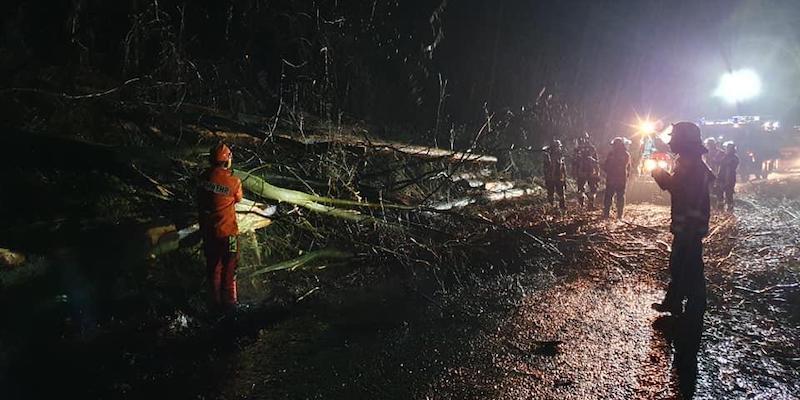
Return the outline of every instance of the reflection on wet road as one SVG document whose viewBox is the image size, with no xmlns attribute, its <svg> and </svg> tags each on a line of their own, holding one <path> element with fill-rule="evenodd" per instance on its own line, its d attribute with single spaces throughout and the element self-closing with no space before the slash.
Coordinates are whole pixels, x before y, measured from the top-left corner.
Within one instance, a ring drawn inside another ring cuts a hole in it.
<svg viewBox="0 0 800 400">
<path fill-rule="evenodd" d="M 659 315 L 649 307 L 663 296 L 663 285 L 657 281 L 652 273 L 658 265 L 641 265 L 648 258 L 638 253 L 650 253 L 654 264 L 664 259 L 664 249 L 657 246 L 644 247 L 639 240 L 630 240 L 625 243 L 611 242 L 620 231 L 632 235 L 631 225 L 612 221 L 600 229 L 613 247 L 603 246 L 604 239 L 594 245 L 606 248 L 588 248 L 583 251 L 611 252 L 619 263 L 593 262 L 584 255 L 578 265 L 563 267 L 576 269 L 575 274 L 545 290 L 532 292 L 523 299 L 519 308 L 500 325 L 496 332 L 483 339 L 488 351 L 495 351 L 491 366 L 473 365 L 454 366 L 444 374 L 441 385 L 436 385 L 434 392 L 447 392 L 449 382 L 473 382 L 480 386 L 478 392 L 486 394 L 491 398 L 508 399 L 541 398 L 577 399 L 596 398 L 670 398 L 677 392 L 671 370 L 671 353 L 666 337 L 651 326 Z M 633 225 L 658 222 L 667 216 L 664 206 L 633 206 L 628 215 L 645 215 L 649 221 L 632 218 Z M 656 234 L 645 229 L 639 229 L 654 241 L 664 237 L 665 233 Z M 553 351 L 539 351 L 543 344 L 551 346 Z M 483 372 L 492 370 L 501 371 L 492 375 Z"/>
<path fill-rule="evenodd" d="M 476 393 L 475 398 L 521 399 L 530 398 L 553 399 L 641 399 L 700 398 L 759 398 L 800 399 L 800 377 L 796 353 L 798 346 L 797 306 L 792 310 L 781 297 L 774 305 L 758 304 L 763 293 L 738 286 L 745 283 L 773 288 L 794 286 L 780 282 L 797 280 L 798 224 L 779 224 L 781 207 L 767 206 L 764 199 L 746 196 L 736 216 L 714 215 L 711 234 L 706 243 L 706 271 L 709 283 L 709 306 L 703 325 L 696 319 L 673 320 L 650 310 L 650 303 L 661 300 L 667 266 L 666 255 L 668 207 L 643 204 L 630 207 L 628 223 L 610 222 L 582 234 L 597 238 L 591 245 L 576 244 L 577 255 L 562 267 L 576 270 L 548 289 L 530 293 L 497 329 L 478 339 L 480 350 L 491 354 L 491 365 L 462 364 L 449 367 L 429 393 L 430 398 L 457 398 L 451 394 Z M 783 296 L 797 296 L 797 288 Z M 570 234 L 560 234 L 569 243 Z M 767 236 L 758 242 L 752 238 Z M 620 236 L 628 239 L 620 244 Z"/>
<path fill-rule="evenodd" d="M 662 318 L 649 306 L 663 297 L 671 237 L 667 230 L 670 210 L 664 206 L 637 203 L 626 208 L 626 221 L 600 221 L 598 212 L 561 216 L 535 204 L 510 203 L 490 206 L 496 222 L 516 231 L 531 231 L 557 245 L 559 250 L 534 255 L 524 267 L 469 277 L 455 287 L 420 287 L 418 282 L 392 280 L 358 289 L 328 287 L 318 298 L 303 303 L 282 319 L 257 321 L 248 330 L 222 330 L 220 338 L 179 351 L 181 363 L 162 353 L 136 363 L 131 375 L 122 375 L 97 392 L 119 394 L 123 384 L 129 399 L 145 392 L 176 393 L 192 398 L 305 399 L 674 399 L 696 387 L 695 399 L 800 399 L 800 223 L 800 184 L 772 180 L 749 188 L 737 203 L 736 215 L 714 214 L 705 252 L 708 302 L 696 363 L 690 333 L 699 326 Z"/>
</svg>

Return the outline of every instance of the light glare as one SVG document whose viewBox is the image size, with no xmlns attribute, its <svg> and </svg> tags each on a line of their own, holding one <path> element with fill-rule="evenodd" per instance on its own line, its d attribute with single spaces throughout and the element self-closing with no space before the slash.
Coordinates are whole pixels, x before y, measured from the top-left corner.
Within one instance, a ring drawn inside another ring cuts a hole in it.
<svg viewBox="0 0 800 400">
<path fill-rule="evenodd" d="M 743 69 L 724 74 L 720 79 L 719 83 L 713 95 L 719 97 L 732 104 L 753 98 L 760 94 L 761 90 L 761 81 L 759 77 L 753 70 L 747 69 Z"/>
<path fill-rule="evenodd" d="M 641 132 L 648 135 L 654 133 L 656 130 L 655 123 L 648 120 L 647 120 L 640 122 L 640 126 L 639 128 Z"/>
<path fill-rule="evenodd" d="M 670 143 L 673 127 L 674 126 L 670 125 L 665 129 L 659 133 L 658 137 L 666 144 Z"/>
</svg>

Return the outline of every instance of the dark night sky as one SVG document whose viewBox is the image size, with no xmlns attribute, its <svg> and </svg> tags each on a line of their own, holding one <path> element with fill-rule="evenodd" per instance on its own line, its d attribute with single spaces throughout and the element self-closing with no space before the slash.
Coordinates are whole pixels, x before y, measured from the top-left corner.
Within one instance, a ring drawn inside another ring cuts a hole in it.
<svg viewBox="0 0 800 400">
<path fill-rule="evenodd" d="M 543 85 L 556 89 L 569 103 L 584 106 L 588 120 L 612 130 L 622 128 L 634 118 L 634 112 L 670 119 L 696 119 L 702 116 L 719 117 L 742 113 L 769 114 L 797 120 L 800 79 L 800 0 L 756 1 L 716 0 L 690 1 L 614 1 L 610 0 L 508 1 L 453 0 L 448 5 L 445 29 L 446 38 L 436 55 L 441 67 L 450 78 L 454 101 L 462 100 L 471 105 L 463 108 L 474 114 L 485 98 L 496 107 L 509 106 L 513 109 L 535 97 Z M 750 103 L 732 106 L 711 95 L 720 76 L 725 70 L 753 68 L 761 75 L 764 86 L 761 97 Z"/>
<path fill-rule="evenodd" d="M 560 102 L 581 113 L 590 130 L 608 135 L 622 133 L 639 112 L 670 120 L 758 113 L 800 123 L 800 0 L 384 0 L 339 1 L 291 0 L 201 0 L 121 1 L 16 0 L 2 5 L 4 37 L 0 36 L 0 60 L 6 60 L 0 80 L 26 75 L 26 71 L 52 66 L 70 72 L 82 55 L 78 40 L 90 46 L 89 70 L 100 70 L 119 81 L 154 72 L 162 56 L 159 38 L 181 38 L 182 56 L 195 61 L 212 80 L 202 81 L 203 89 L 224 91 L 230 86 L 249 88 L 263 105 L 258 112 L 274 112 L 281 73 L 287 70 L 288 78 L 306 85 L 304 93 L 334 97 L 344 113 L 378 124 L 415 124 L 421 132 L 431 128 L 437 108 L 439 74 L 448 81 L 444 112 L 454 124 L 473 124 L 482 121 L 484 101 L 490 111 L 516 110 L 534 101 L 543 87 Z M 764 86 L 762 96 L 737 108 L 711 96 L 719 78 L 728 69 L 752 68 L 760 73 Z M 169 14 L 170 27 L 151 23 L 138 44 L 143 48 L 138 70 L 122 67 L 122 44 L 131 28 L 132 14 L 151 22 L 150 12 L 156 5 Z M 332 56 L 337 86 L 332 89 L 308 82 L 328 81 L 326 55 Z M 439 32 L 444 35 L 430 60 L 423 49 Z M 71 15 L 80 15 L 75 42 L 68 33 Z M 269 87 L 258 93 L 258 74 L 265 71 Z M 187 5 L 185 31 L 179 24 L 182 6 Z M 441 5 L 440 18 L 432 23 L 431 14 Z M 283 59 L 304 67 L 287 69 Z M 164 68 L 167 80 L 175 68 Z M 311 94 L 308 103 L 318 103 Z"/>
</svg>

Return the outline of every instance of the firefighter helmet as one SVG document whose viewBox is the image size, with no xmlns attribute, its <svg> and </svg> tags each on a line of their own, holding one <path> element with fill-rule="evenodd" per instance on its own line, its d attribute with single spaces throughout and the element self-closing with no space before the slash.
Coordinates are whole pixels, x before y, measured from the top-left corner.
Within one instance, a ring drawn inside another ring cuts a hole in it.
<svg viewBox="0 0 800 400">
<path fill-rule="evenodd" d="M 232 153 L 230 149 L 227 145 L 223 143 L 219 143 L 214 147 L 210 153 L 210 159 L 214 164 L 230 161 L 232 158 Z"/>
<path fill-rule="evenodd" d="M 626 138 L 618 136 L 618 137 L 613 138 L 611 142 L 610 141 L 611 146 L 626 146 L 630 144 L 630 140 Z"/>
<path fill-rule="evenodd" d="M 727 151 L 735 152 L 736 150 L 736 145 L 734 141 L 727 141 L 723 144 L 723 148 Z"/>
<path fill-rule="evenodd" d="M 693 152 L 706 153 L 707 149 L 703 145 L 700 129 L 697 125 L 691 122 L 679 122 L 672 125 L 672 129 L 670 142 L 670 146 L 675 153 Z"/>
<path fill-rule="evenodd" d="M 542 149 L 543 151 L 556 153 L 560 153 L 563 149 L 561 141 L 555 138 L 553 138 L 548 145 L 545 145 Z"/>
</svg>

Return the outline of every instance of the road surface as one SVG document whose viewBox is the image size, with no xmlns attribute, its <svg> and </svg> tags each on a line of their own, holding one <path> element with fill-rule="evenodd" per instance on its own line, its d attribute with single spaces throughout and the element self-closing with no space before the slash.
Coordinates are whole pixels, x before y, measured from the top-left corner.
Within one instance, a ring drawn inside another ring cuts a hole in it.
<svg viewBox="0 0 800 400">
<path fill-rule="evenodd" d="M 369 287 L 330 286 L 309 295 L 288 313 L 249 319 L 249 323 L 202 334 L 185 329 L 185 316 L 177 318 L 172 328 L 153 331 L 146 327 L 132 327 L 118 336 L 73 349 L 40 349 L 47 362 L 36 366 L 58 374 L 54 384 L 30 388 L 32 392 L 78 394 L 96 398 L 292 399 L 674 399 L 692 391 L 699 399 L 800 399 L 800 196 L 800 181 L 792 176 L 749 185 L 740 197 L 735 215 L 715 213 L 706 246 L 706 268 L 710 298 L 696 363 L 675 363 L 680 336 L 649 307 L 663 295 L 671 237 L 667 230 L 669 214 L 667 206 L 641 203 L 628 206 L 624 222 L 600 220 L 598 212 L 561 216 L 539 204 L 511 201 L 485 209 L 481 215 L 518 232 L 530 232 L 553 241 L 558 250 L 536 254 L 507 270 L 463 277 L 458 283 L 444 286 L 395 278 Z"/>
</svg>

